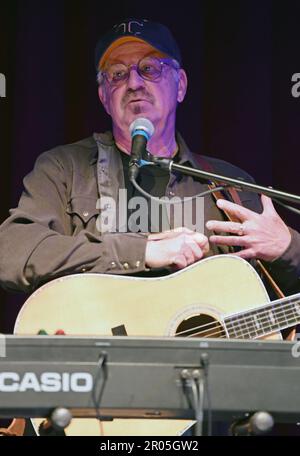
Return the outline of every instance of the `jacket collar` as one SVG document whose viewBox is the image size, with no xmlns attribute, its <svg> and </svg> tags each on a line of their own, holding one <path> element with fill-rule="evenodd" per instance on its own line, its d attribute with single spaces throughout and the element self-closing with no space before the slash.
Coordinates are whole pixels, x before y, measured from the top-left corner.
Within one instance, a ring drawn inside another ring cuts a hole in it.
<svg viewBox="0 0 300 456">
<path fill-rule="evenodd" d="M 98 147 L 96 148 L 95 147 L 95 152 L 91 158 L 90 161 L 90 165 L 94 165 L 97 162 L 99 153 L 98 148 L 99 146 L 103 149 L 108 149 L 114 146 L 115 146 L 113 136 L 111 131 L 106 131 L 108 132 L 100 133 L 95 133 L 93 134 L 93 138 L 95 141 Z"/>
<path fill-rule="evenodd" d="M 176 132 L 176 140 L 178 144 L 179 148 L 179 163 L 181 164 L 189 162 L 195 166 L 198 166 L 192 154 L 183 138 L 179 132 Z M 105 149 L 116 146 L 115 145 L 114 139 L 111 130 L 103 133 L 93 133 L 93 137 L 97 145 Z M 90 158 L 90 165 L 94 165 L 97 161 L 98 155 L 98 150 L 96 147 L 94 155 Z"/>
</svg>

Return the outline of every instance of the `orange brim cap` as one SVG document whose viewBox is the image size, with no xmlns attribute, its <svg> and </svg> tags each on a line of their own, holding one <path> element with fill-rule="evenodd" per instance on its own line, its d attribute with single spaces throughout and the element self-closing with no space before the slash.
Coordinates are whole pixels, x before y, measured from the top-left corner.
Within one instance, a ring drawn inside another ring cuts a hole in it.
<svg viewBox="0 0 300 456">
<path fill-rule="evenodd" d="M 130 42 L 137 42 L 146 43 L 145 41 L 139 38 L 130 36 L 125 36 L 123 37 L 118 39 L 112 43 L 104 53 L 100 60 L 98 64 L 98 70 L 99 70 L 104 68 L 105 64 L 113 50 L 122 45 L 123 44 Z"/>
</svg>

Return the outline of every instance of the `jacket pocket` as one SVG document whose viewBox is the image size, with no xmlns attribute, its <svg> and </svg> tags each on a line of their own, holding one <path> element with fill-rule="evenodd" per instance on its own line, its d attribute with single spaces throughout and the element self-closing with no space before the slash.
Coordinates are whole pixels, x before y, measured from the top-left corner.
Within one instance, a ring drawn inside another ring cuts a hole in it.
<svg viewBox="0 0 300 456">
<path fill-rule="evenodd" d="M 83 229 L 87 229 L 88 225 L 90 227 L 92 232 L 96 232 L 96 220 L 99 215 L 99 209 L 96 208 L 97 203 L 97 199 L 93 198 L 80 196 L 76 196 L 71 199 L 68 204 L 66 212 L 72 219 L 73 228 L 76 233 L 74 231 L 74 235 Z"/>
</svg>

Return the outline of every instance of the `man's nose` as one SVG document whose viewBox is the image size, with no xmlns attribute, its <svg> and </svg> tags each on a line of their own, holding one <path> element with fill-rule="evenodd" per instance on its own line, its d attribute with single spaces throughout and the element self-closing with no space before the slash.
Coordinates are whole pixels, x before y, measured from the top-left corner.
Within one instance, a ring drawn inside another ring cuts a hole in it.
<svg viewBox="0 0 300 456">
<path fill-rule="evenodd" d="M 140 87 L 144 87 L 144 83 L 145 83 L 144 79 L 140 76 L 137 70 L 137 68 L 133 67 L 132 66 L 129 70 L 129 74 L 127 82 L 127 87 L 130 89 L 136 90 Z"/>
</svg>

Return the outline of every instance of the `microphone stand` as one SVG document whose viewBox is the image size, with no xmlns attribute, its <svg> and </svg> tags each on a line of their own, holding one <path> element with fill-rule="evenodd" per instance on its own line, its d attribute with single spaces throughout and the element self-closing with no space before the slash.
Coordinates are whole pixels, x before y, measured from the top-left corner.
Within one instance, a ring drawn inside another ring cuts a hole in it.
<svg viewBox="0 0 300 456">
<path fill-rule="evenodd" d="M 276 198 L 299 204 L 300 204 L 300 196 L 274 189 L 270 187 L 266 187 L 251 183 L 238 179 L 232 178 L 225 176 L 177 164 L 173 160 L 152 156 L 149 163 L 149 161 L 140 160 L 141 166 L 146 165 L 156 165 L 170 172 L 175 171 L 179 172 L 185 175 L 193 176 L 205 179 L 215 183 L 229 185 L 239 190 L 248 191 L 263 194 L 272 198 Z"/>
</svg>

